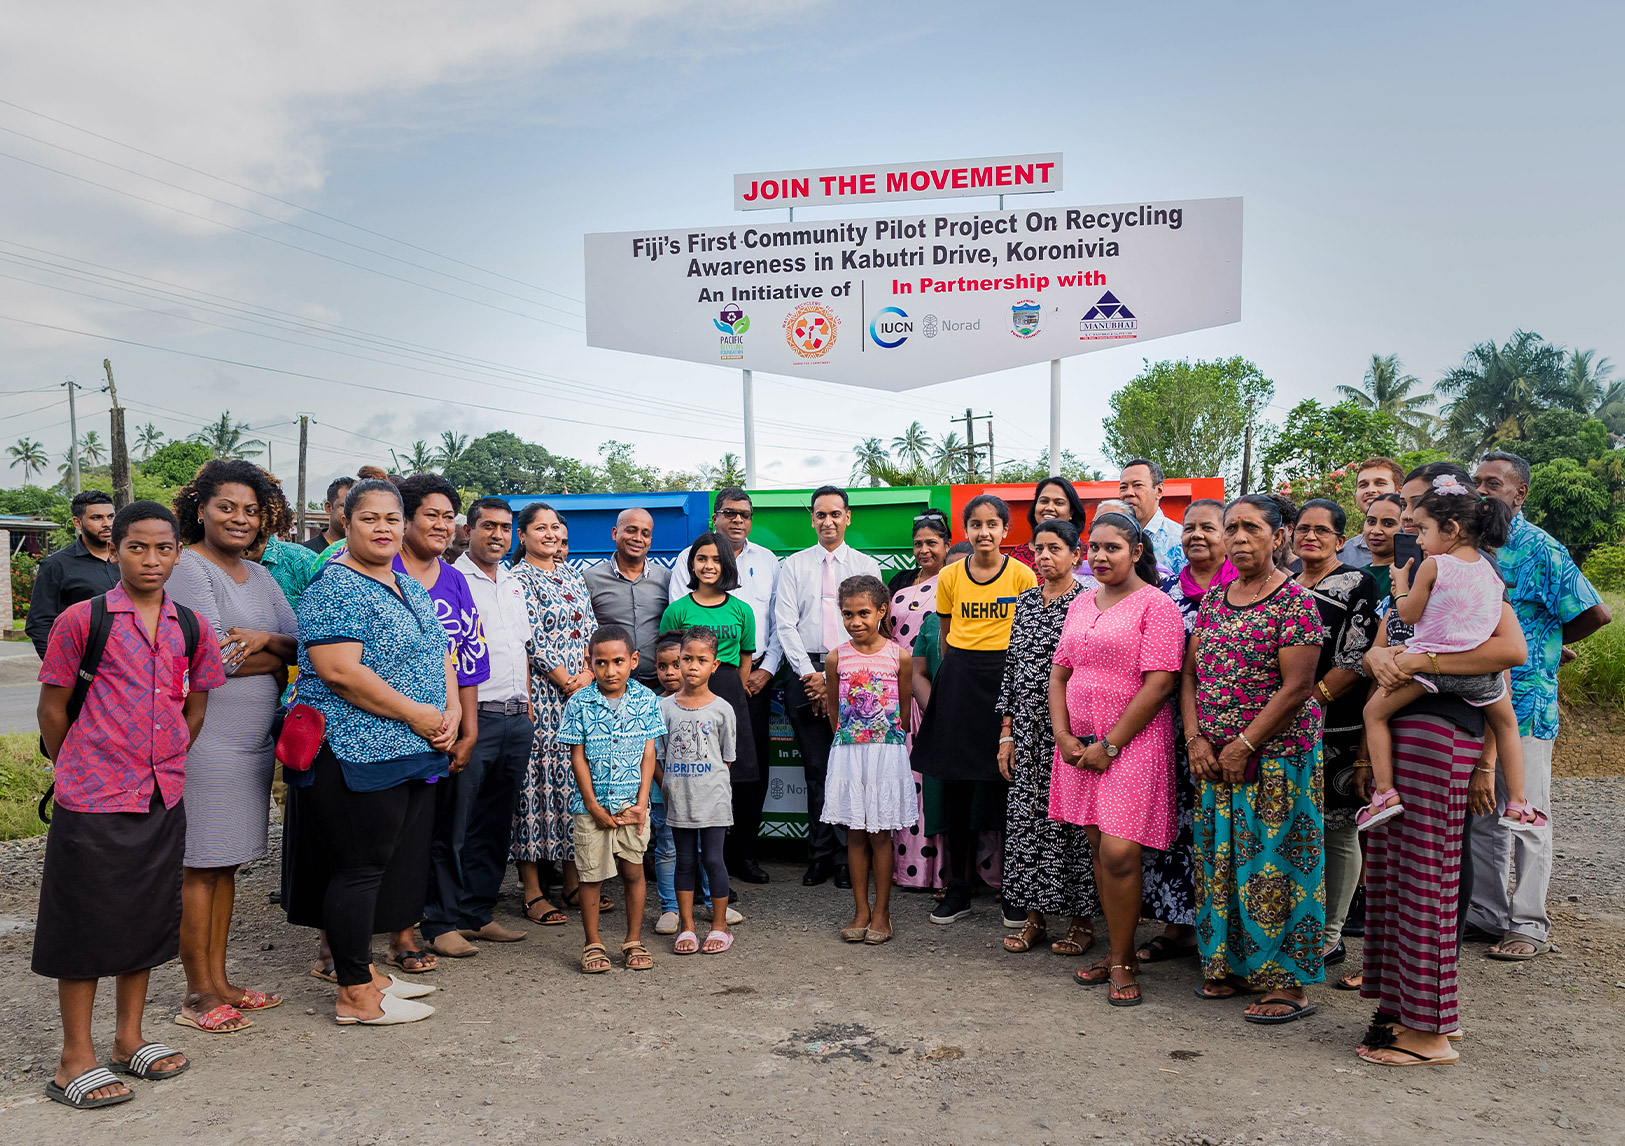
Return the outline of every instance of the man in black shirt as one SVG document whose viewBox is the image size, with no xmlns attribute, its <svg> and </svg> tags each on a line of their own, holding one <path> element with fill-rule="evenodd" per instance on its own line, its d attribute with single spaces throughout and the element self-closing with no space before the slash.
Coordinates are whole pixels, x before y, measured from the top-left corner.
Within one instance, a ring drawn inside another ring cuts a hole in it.
<svg viewBox="0 0 1625 1146">
<path fill-rule="evenodd" d="M 332 543 L 345 538 L 346 530 L 343 512 L 344 501 L 356 479 L 349 477 L 339 477 L 329 485 L 324 508 L 328 515 L 329 524 L 325 531 L 301 542 L 307 548 L 321 554 Z"/>
<path fill-rule="evenodd" d="M 68 606 L 104 594 L 119 582 L 119 568 L 111 546 L 111 538 L 114 509 L 110 495 L 98 490 L 87 490 L 75 496 L 71 504 L 72 519 L 79 538 L 74 544 L 49 556 L 39 565 L 24 630 L 40 655 L 44 659 L 52 624 Z"/>
</svg>

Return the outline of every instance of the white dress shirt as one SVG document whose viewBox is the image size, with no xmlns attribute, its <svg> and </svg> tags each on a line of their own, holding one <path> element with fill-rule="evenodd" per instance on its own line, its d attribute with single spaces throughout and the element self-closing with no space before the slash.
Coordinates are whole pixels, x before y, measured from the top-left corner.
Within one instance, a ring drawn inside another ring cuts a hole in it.
<svg viewBox="0 0 1625 1146">
<path fill-rule="evenodd" d="M 830 652 L 824 645 L 823 608 L 823 583 L 826 557 L 832 557 L 837 581 L 864 574 L 881 577 L 880 565 L 873 557 L 855 550 L 844 543 L 831 553 L 819 544 L 794 553 L 782 561 L 773 606 L 776 639 L 782 648 L 783 657 L 798 676 L 805 676 L 815 671 L 809 655 Z"/>
<path fill-rule="evenodd" d="M 741 585 L 729 593 L 745 601 L 751 608 L 755 618 L 757 648 L 754 652 L 752 670 L 761 669 L 774 674 L 784 658 L 774 623 L 773 602 L 780 566 L 779 560 L 768 548 L 747 540 L 744 549 L 734 555 Z M 674 602 L 692 592 L 689 582 L 688 565 L 691 547 L 679 554 L 673 566 L 669 584 L 668 600 Z"/>
<path fill-rule="evenodd" d="M 498 563 L 497 579 L 493 580 L 464 552 L 453 566 L 463 573 L 484 628 L 490 668 L 490 678 L 478 686 L 478 701 L 483 702 L 503 702 L 516 699 L 528 701 L 527 644 L 531 636 L 531 627 L 521 579 L 504 563 Z"/>
</svg>

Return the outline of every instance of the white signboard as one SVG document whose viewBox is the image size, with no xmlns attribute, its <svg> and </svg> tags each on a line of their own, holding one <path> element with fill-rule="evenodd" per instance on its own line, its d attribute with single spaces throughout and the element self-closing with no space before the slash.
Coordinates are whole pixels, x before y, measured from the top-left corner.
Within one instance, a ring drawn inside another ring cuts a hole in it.
<svg viewBox="0 0 1625 1146">
<path fill-rule="evenodd" d="M 591 346 L 897 391 L 1235 322 L 1240 320 L 1242 199 L 1223 198 L 1167 202 L 590 234 L 585 239 L 587 341 Z"/>
<path fill-rule="evenodd" d="M 735 210 L 747 210 L 899 200 L 1051 192 L 1061 190 L 1062 158 L 1060 153 L 1039 154 L 744 174 L 734 175 Z"/>
</svg>

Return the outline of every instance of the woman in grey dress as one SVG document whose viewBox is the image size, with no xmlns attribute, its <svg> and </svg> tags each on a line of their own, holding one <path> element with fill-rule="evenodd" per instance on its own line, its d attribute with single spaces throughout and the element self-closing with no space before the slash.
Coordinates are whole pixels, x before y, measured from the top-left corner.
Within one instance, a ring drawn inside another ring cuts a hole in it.
<svg viewBox="0 0 1625 1146">
<path fill-rule="evenodd" d="M 173 503 L 186 547 L 167 586 L 170 595 L 208 621 L 218 638 L 229 681 L 211 695 L 211 708 L 187 756 L 185 801 L 187 826 L 183 881 L 180 949 L 188 990 L 178 1022 L 209 1032 L 231 1032 L 252 1024 L 240 1012 L 275 1007 L 281 996 L 232 986 L 226 975 L 226 946 L 233 907 L 237 867 L 266 855 L 274 745 L 270 729 L 297 650 L 297 621 L 278 585 L 266 568 L 244 559 L 243 552 L 287 525 L 291 515 L 278 485 L 261 468 L 242 460 L 215 460 L 204 464 L 193 481 L 178 492 Z"/>
</svg>

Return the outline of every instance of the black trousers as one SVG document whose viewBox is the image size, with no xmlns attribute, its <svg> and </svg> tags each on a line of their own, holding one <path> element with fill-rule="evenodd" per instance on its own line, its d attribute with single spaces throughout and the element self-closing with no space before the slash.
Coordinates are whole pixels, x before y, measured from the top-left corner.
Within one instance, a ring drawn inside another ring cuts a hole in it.
<svg viewBox="0 0 1625 1146">
<path fill-rule="evenodd" d="M 516 798 L 535 730 L 524 711 L 513 715 L 490 712 L 478 713 L 478 738 L 465 770 L 435 784 L 437 804 L 424 915 L 420 930 L 426 942 L 453 930 L 477 930 L 490 923 L 506 870 Z"/>
<path fill-rule="evenodd" d="M 314 766 L 314 778 L 308 794 L 312 824 L 325 851 L 329 874 L 322 906 L 322 920 L 334 958 L 335 973 L 341 987 L 370 983 L 371 943 L 379 897 L 387 869 L 402 849 L 427 847 L 428 838 L 414 838 L 414 825 L 425 824 L 424 805 L 434 801 L 432 786 L 419 779 L 375 792 L 353 792 L 345 783 L 341 765 L 325 744 Z"/>
<path fill-rule="evenodd" d="M 747 699 L 758 770 L 757 779 L 735 784 L 732 789 L 733 827 L 729 830 L 725 846 L 725 856 L 728 867 L 737 868 L 744 862 L 757 859 L 760 853 L 760 830 L 763 807 L 768 789 L 771 743 L 770 731 L 771 711 L 771 684 Z"/>
<path fill-rule="evenodd" d="M 833 741 L 833 732 L 825 715 L 815 714 L 802 682 L 792 671 L 786 682 L 786 710 L 802 759 L 807 787 L 807 803 L 809 854 L 812 860 L 827 859 L 840 864 L 846 860 L 846 829 L 823 822 L 822 815 L 829 754 Z"/>
</svg>

